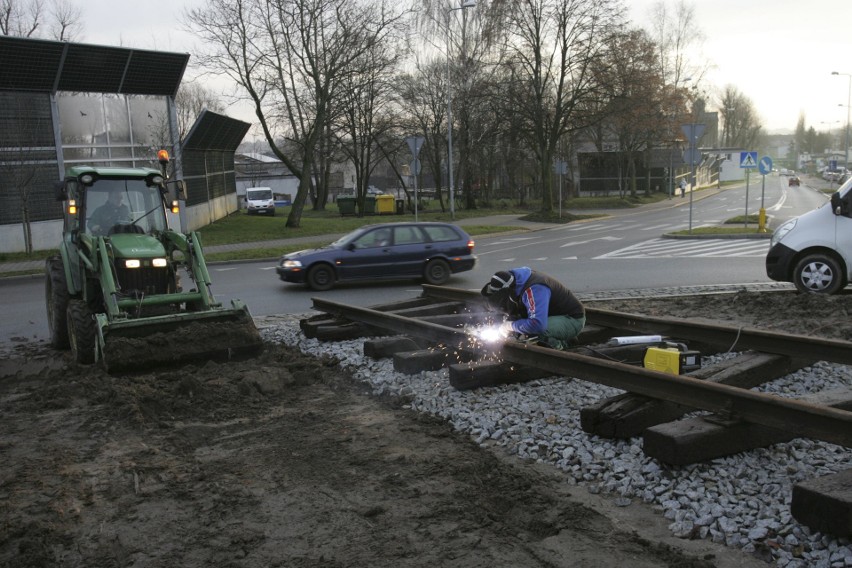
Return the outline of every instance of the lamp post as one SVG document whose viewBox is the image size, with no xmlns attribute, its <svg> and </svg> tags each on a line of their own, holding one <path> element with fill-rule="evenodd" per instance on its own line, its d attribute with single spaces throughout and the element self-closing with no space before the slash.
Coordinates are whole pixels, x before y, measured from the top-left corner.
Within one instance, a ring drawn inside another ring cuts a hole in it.
<svg viewBox="0 0 852 568">
<path fill-rule="evenodd" d="M 476 7 L 476 0 L 464 0 L 460 6 L 447 9 L 447 109 L 448 131 L 448 174 L 449 196 L 451 217 L 454 221 L 454 190 L 453 167 L 453 151 L 452 132 L 453 128 L 452 111 L 452 92 L 450 74 L 450 17 L 452 12 L 456 10 L 461 10 Z"/>
<path fill-rule="evenodd" d="M 849 78 L 849 83 L 846 109 L 847 107 L 847 117 L 845 135 L 845 167 L 848 172 L 849 169 L 849 139 L 850 117 L 850 105 L 852 105 L 852 74 L 848 73 L 841 73 L 836 71 L 832 71 L 831 75 L 845 76 Z"/>
</svg>

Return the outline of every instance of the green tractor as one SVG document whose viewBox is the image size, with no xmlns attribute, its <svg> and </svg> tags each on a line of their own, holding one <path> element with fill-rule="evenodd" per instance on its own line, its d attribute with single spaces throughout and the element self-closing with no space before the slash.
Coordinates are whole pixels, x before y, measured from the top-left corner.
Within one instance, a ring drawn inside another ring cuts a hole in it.
<svg viewBox="0 0 852 568">
<path fill-rule="evenodd" d="M 195 232 L 181 233 L 168 228 L 167 209 L 176 214 L 184 189 L 183 181 L 166 181 L 168 154 L 161 150 L 159 158 L 162 169 L 74 166 L 57 185 L 57 199 L 64 202 L 64 230 L 59 254 L 46 260 L 46 304 L 51 346 L 70 350 L 75 361 L 83 364 L 100 363 L 109 371 L 132 369 L 142 370 L 151 365 L 173 364 L 191 360 L 232 357 L 259 352 L 263 344 L 246 305 L 235 299 L 228 308 L 215 300 L 199 237 Z M 193 284 L 190 290 L 183 290 L 188 280 Z"/>
</svg>

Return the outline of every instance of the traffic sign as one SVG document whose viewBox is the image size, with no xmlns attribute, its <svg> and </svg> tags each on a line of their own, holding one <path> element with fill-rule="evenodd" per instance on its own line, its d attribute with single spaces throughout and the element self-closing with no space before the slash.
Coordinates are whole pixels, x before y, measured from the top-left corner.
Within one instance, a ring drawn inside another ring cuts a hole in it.
<svg viewBox="0 0 852 568">
<path fill-rule="evenodd" d="M 691 166 L 698 165 L 701 161 L 702 154 L 700 150 L 692 148 L 688 148 L 683 153 L 683 162 Z"/>
<path fill-rule="evenodd" d="M 411 175 L 415 176 L 420 175 L 421 171 L 421 166 L 422 168 L 421 161 L 416 158 L 410 163 L 409 167 L 410 169 Z"/>
<path fill-rule="evenodd" d="M 760 159 L 758 167 L 759 171 L 762 175 L 767 175 L 772 172 L 773 167 L 773 163 L 771 157 L 765 156 Z"/>
<path fill-rule="evenodd" d="M 682 131 L 688 142 L 691 147 L 695 147 L 705 131 L 706 124 L 698 124 L 692 123 L 690 124 L 686 124 L 681 126 Z"/>
<path fill-rule="evenodd" d="M 740 168 L 756 168 L 758 165 L 757 152 L 756 151 L 752 152 L 740 152 Z"/>
<path fill-rule="evenodd" d="M 416 159 L 425 140 L 425 138 L 421 136 L 410 136 L 405 138 L 405 140 L 408 145 L 413 156 L 414 156 Z"/>
</svg>

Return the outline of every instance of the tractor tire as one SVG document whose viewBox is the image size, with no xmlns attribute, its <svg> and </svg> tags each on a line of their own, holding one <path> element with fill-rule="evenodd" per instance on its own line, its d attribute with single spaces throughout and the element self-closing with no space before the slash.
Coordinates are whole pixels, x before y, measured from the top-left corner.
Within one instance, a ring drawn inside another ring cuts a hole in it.
<svg viewBox="0 0 852 568">
<path fill-rule="evenodd" d="M 324 264 L 319 264 L 312 267 L 308 272 L 306 279 L 308 285 L 312 290 L 321 291 L 329 290 L 334 286 L 335 280 L 334 270 L 328 265 Z"/>
<path fill-rule="evenodd" d="M 444 259 L 431 259 L 426 265 L 424 271 L 424 278 L 427 283 L 431 285 L 443 285 L 450 279 L 451 271 L 449 264 Z"/>
<path fill-rule="evenodd" d="M 73 360 L 81 364 L 93 364 L 96 359 L 97 328 L 94 314 L 86 302 L 78 299 L 71 299 L 68 304 L 67 312 L 68 334 Z"/>
<path fill-rule="evenodd" d="M 67 320 L 67 309 L 69 297 L 62 259 L 58 255 L 47 258 L 45 266 L 45 297 L 50 340 L 50 345 L 55 348 L 65 350 L 70 347 Z"/>
</svg>

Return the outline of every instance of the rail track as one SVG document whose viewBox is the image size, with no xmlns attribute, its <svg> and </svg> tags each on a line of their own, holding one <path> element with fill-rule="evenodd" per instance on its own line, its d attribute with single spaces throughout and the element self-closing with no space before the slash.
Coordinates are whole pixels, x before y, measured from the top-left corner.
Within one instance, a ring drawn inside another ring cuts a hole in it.
<svg viewBox="0 0 852 568">
<path fill-rule="evenodd" d="M 828 361 L 846 365 L 852 363 L 852 343 L 748 328 L 616 312 L 587 306 L 587 325 L 576 347 L 560 352 L 517 340 L 487 345 L 472 338 L 471 328 L 492 323 L 494 317 L 477 292 L 426 285 L 418 298 L 368 307 L 360 307 L 313 298 L 313 308 L 321 313 L 299 322 L 304 335 L 325 341 L 365 337 L 364 354 L 373 357 L 393 357 L 395 371 L 412 374 L 447 367 L 452 385 L 459 390 L 524 381 L 553 375 L 572 377 L 621 389 L 626 392 L 581 410 L 581 426 L 587 433 L 610 438 L 642 437 L 644 454 L 667 464 L 686 465 L 800 437 L 816 439 L 852 448 L 852 388 L 796 399 L 784 398 L 748 389 L 789 374 L 816 361 Z M 648 345 L 611 346 L 607 340 L 623 335 L 647 334 L 664 336 L 666 344 L 676 343 L 707 354 L 732 352 L 737 354 L 723 361 L 679 375 L 641 367 L 641 353 Z M 792 510 L 806 524 L 821 522 L 812 503 L 820 501 L 811 490 L 794 492 Z M 842 487 L 849 487 L 852 469 L 843 474 Z M 682 417 L 697 410 L 710 411 L 710 415 Z M 847 497 L 843 515 L 849 515 L 852 508 Z M 829 492 L 821 498 L 832 500 L 837 496 Z"/>
</svg>

